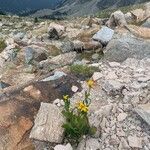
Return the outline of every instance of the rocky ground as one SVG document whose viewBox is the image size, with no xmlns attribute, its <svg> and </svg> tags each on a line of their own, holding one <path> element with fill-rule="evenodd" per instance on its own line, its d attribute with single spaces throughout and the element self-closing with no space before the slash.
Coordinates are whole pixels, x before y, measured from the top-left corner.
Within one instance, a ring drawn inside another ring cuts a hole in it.
<svg viewBox="0 0 150 150">
<path fill-rule="evenodd" d="M 124 14 L 119 10 L 115 12 L 108 18 L 103 19 L 94 17 L 82 18 L 78 18 L 70 20 L 55 21 L 51 20 L 38 20 L 31 18 L 23 18 L 16 16 L 0 16 L 0 112 L 0 150 L 70 150 L 74 149 L 81 150 L 150 150 L 150 3 L 147 3 L 143 9 L 138 9 Z M 84 137 L 77 147 L 64 142 L 64 132 L 61 126 L 64 121 L 61 112 L 63 104 L 62 95 L 69 94 L 73 106 L 81 98 L 87 88 L 86 79 L 91 78 L 96 82 L 91 94 L 92 101 L 88 115 L 89 119 L 91 125 L 96 127 L 97 131 L 95 135 L 91 137 Z"/>
</svg>

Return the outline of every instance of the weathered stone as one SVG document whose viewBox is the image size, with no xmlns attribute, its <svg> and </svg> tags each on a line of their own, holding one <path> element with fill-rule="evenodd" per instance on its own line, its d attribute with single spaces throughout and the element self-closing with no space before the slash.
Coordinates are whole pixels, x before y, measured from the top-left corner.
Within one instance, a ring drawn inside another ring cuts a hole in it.
<svg viewBox="0 0 150 150">
<path fill-rule="evenodd" d="M 109 62 L 109 65 L 112 67 L 119 67 L 120 65 L 120 63 L 116 62 Z"/>
<path fill-rule="evenodd" d="M 142 25 L 142 27 L 150 28 L 150 18 L 146 20 Z"/>
<path fill-rule="evenodd" d="M 34 125 L 32 129 L 30 134 L 30 138 L 31 138 L 44 141 L 48 141 L 54 143 L 61 143 L 63 139 L 64 132 L 64 128 L 63 130 L 62 126 L 65 121 L 61 113 L 61 112 L 55 105 L 46 103 L 41 103 L 41 105 L 35 120 Z"/>
<path fill-rule="evenodd" d="M 91 40 L 87 42 L 83 42 L 84 46 L 84 50 L 93 50 L 100 49 L 101 51 L 102 47 L 102 44 L 100 42 L 92 40 Z"/>
<path fill-rule="evenodd" d="M 150 29 L 149 28 L 134 26 L 136 25 L 126 25 L 126 28 L 133 34 L 138 37 L 140 37 L 144 39 L 150 39 Z"/>
<path fill-rule="evenodd" d="M 150 58 L 150 50 L 149 52 L 150 46 L 150 41 L 148 40 L 143 39 L 135 37 L 131 34 L 123 31 L 124 33 L 124 34 L 120 32 L 115 34 L 112 39 L 107 46 L 105 51 L 104 52 L 104 57 L 106 60 L 118 62 L 122 62 L 126 60 L 128 58 L 135 58 L 137 59 Z"/>
<path fill-rule="evenodd" d="M 122 27 L 127 24 L 126 22 L 125 15 L 119 10 L 117 11 L 115 11 L 115 12 L 111 14 L 110 18 L 106 24 L 109 25 L 107 26 L 113 28 L 117 26 L 118 26 Z"/>
<path fill-rule="evenodd" d="M 72 146 L 71 146 L 69 142 L 66 146 L 62 145 L 56 145 L 54 148 L 54 150 L 73 150 Z"/>
<path fill-rule="evenodd" d="M 49 29 L 48 30 L 48 38 L 51 39 L 58 40 L 60 38 L 59 35 L 59 34 L 55 28 L 51 28 Z"/>
<path fill-rule="evenodd" d="M 95 150 L 100 148 L 100 144 L 97 139 L 91 138 L 87 140 L 86 141 L 86 150 L 91 150 L 91 149 Z"/>
<path fill-rule="evenodd" d="M 146 104 L 140 105 L 134 110 L 142 117 L 142 119 L 148 123 L 149 126 L 150 124 L 150 103 Z"/>
<path fill-rule="evenodd" d="M 132 11 L 131 12 L 131 13 L 135 19 L 136 22 L 139 22 L 143 20 L 144 18 L 144 13 L 145 13 L 143 9 L 136 9 Z"/>
<path fill-rule="evenodd" d="M 115 31 L 105 26 L 104 26 L 100 29 L 101 30 L 97 32 L 92 38 L 95 40 L 100 42 L 105 45 L 109 43 L 108 42 L 112 39 L 114 32 Z"/>
<path fill-rule="evenodd" d="M 52 39 L 58 40 L 63 34 L 65 30 L 65 27 L 61 25 L 57 24 L 53 22 L 51 23 L 50 24 L 48 28 L 48 30 L 49 38 Z"/>
<path fill-rule="evenodd" d="M 10 85 L 4 82 L 0 81 L 0 90 L 6 88 L 10 86 Z"/>
<path fill-rule="evenodd" d="M 66 42 L 65 40 L 61 46 L 61 51 L 64 53 L 74 51 L 74 43 L 72 41 L 68 40 L 66 40 Z"/>
<path fill-rule="evenodd" d="M 76 52 L 72 52 L 68 53 L 62 54 L 52 58 L 53 59 L 48 59 L 44 61 L 41 61 L 40 63 L 40 67 L 45 68 L 45 69 L 50 67 L 51 69 L 60 68 L 58 67 L 63 67 L 63 66 L 72 64 L 75 60 L 76 56 Z"/>
<path fill-rule="evenodd" d="M 77 51 L 82 51 L 84 48 L 84 43 L 78 40 L 74 40 L 73 42 L 74 46 L 74 50 Z"/>
<path fill-rule="evenodd" d="M 127 12 L 125 15 L 126 22 L 129 24 L 133 23 L 135 20 L 134 16 L 130 13 L 132 12 Z"/>
<path fill-rule="evenodd" d="M 122 121 L 126 119 L 127 115 L 126 113 L 120 113 L 117 118 L 119 120 L 117 121 Z"/>
<path fill-rule="evenodd" d="M 25 47 L 25 55 L 24 53 L 25 57 L 25 62 L 29 64 L 30 63 L 32 63 L 32 61 L 36 61 L 39 62 L 43 60 L 46 60 L 47 59 L 46 50 L 41 47 L 34 45 L 32 45 L 28 47 Z"/>
<path fill-rule="evenodd" d="M 129 136 L 128 138 L 129 146 L 133 148 L 142 148 L 142 139 L 135 136 Z"/>
<path fill-rule="evenodd" d="M 83 150 L 84 149 L 86 144 L 86 140 L 84 139 L 82 139 L 78 145 L 77 148 L 77 150 Z"/>
<path fill-rule="evenodd" d="M 54 74 L 55 75 L 53 75 L 41 80 L 42 81 L 50 81 L 58 79 L 64 76 L 65 76 L 67 75 L 63 72 L 59 71 L 55 71 Z"/>
<path fill-rule="evenodd" d="M 125 149 L 129 149 L 130 148 L 126 140 L 127 139 L 121 138 L 121 141 L 119 146 L 119 150 Z"/>
<path fill-rule="evenodd" d="M 93 76 L 92 77 L 94 81 L 95 81 L 103 77 L 103 74 L 99 72 L 94 72 Z"/>
<path fill-rule="evenodd" d="M 105 82 L 103 88 L 108 94 L 112 95 L 116 95 L 121 94 L 121 91 L 123 87 L 123 83 L 122 85 L 119 81 L 111 80 L 109 80 Z"/>
</svg>

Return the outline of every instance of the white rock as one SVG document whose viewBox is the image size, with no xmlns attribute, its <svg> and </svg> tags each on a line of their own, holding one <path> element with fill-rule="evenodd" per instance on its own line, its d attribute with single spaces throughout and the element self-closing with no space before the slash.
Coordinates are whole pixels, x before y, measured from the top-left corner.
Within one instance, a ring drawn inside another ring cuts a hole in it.
<svg viewBox="0 0 150 150">
<path fill-rule="evenodd" d="M 142 139 L 135 136 L 129 136 L 128 138 L 129 146 L 133 148 L 142 148 Z"/>
<path fill-rule="evenodd" d="M 72 86 L 71 90 L 74 92 L 77 92 L 78 91 L 78 87 L 76 86 Z"/>
<path fill-rule="evenodd" d="M 57 99 L 53 101 L 53 104 L 58 105 L 56 104 L 60 103 L 60 99 Z"/>
<path fill-rule="evenodd" d="M 126 113 L 120 113 L 117 118 L 119 120 L 117 121 L 122 121 L 126 119 L 127 115 Z"/>
<path fill-rule="evenodd" d="M 106 44 L 112 39 L 114 32 L 115 31 L 105 26 L 103 26 L 92 38 L 97 41 L 101 42 L 102 44 Z"/>
<path fill-rule="evenodd" d="M 54 150 L 73 150 L 72 146 L 71 146 L 69 142 L 66 146 L 62 145 L 56 145 L 54 148 Z"/>
<path fill-rule="evenodd" d="M 120 63 L 116 62 L 109 62 L 109 65 L 112 67 L 119 67 L 120 65 Z"/>
<path fill-rule="evenodd" d="M 94 72 L 93 76 L 92 77 L 94 81 L 95 81 L 103 77 L 103 74 L 99 72 Z"/>
</svg>

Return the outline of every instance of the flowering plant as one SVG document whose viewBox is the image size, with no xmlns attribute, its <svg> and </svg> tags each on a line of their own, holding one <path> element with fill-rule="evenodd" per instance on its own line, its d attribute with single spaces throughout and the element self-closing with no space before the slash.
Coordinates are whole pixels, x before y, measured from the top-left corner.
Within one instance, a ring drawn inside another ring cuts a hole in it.
<svg viewBox="0 0 150 150">
<path fill-rule="evenodd" d="M 62 112 L 66 119 L 66 121 L 63 125 L 63 127 L 65 130 L 65 136 L 68 140 L 69 142 L 78 143 L 83 136 L 86 135 L 90 134 L 90 135 L 95 133 L 95 128 L 91 127 L 90 128 L 88 117 L 87 115 L 89 110 L 89 106 L 91 103 L 90 95 L 91 89 L 92 89 L 94 85 L 94 81 L 93 80 L 89 80 L 88 82 L 87 80 L 88 89 L 89 90 L 85 91 L 84 99 L 79 101 L 78 102 L 74 108 L 71 108 L 70 105 L 70 100 L 68 95 L 63 96 L 64 104 L 65 102 L 64 108 Z"/>
</svg>

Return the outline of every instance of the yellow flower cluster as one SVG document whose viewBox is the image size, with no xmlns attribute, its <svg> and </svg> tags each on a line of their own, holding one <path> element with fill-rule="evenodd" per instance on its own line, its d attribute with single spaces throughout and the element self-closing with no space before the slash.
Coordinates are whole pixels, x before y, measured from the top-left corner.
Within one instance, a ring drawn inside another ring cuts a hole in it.
<svg viewBox="0 0 150 150">
<path fill-rule="evenodd" d="M 88 79 L 87 84 L 89 87 L 89 88 L 93 88 L 94 86 L 94 81 L 93 80 L 89 80 Z"/>
<path fill-rule="evenodd" d="M 88 112 L 89 109 L 88 106 L 87 106 L 82 102 L 81 101 L 78 103 L 77 104 L 78 111 L 79 110 L 83 112 Z"/>
<path fill-rule="evenodd" d="M 68 101 L 69 97 L 69 95 L 64 95 L 63 97 L 64 101 Z"/>
</svg>

